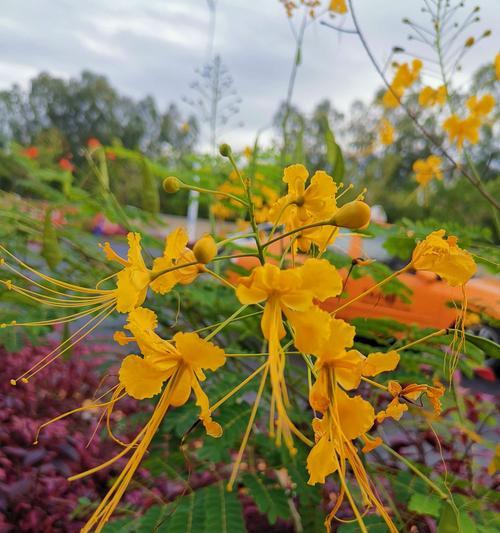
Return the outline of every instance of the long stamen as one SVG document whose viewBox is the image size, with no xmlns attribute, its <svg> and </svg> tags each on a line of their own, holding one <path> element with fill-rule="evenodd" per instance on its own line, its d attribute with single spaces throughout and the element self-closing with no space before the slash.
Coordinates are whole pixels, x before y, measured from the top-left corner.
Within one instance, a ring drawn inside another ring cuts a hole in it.
<svg viewBox="0 0 500 533">
<path fill-rule="evenodd" d="M 129 484 L 160 424 L 164 417 L 170 405 L 170 400 L 171 394 L 174 389 L 179 373 L 179 369 L 169 381 L 148 423 L 143 430 L 143 437 L 127 464 L 92 516 L 82 529 L 82 533 L 88 533 L 95 525 L 96 531 L 100 531 L 115 509 Z"/>
<path fill-rule="evenodd" d="M 243 456 L 255 419 L 258 409 L 263 392 L 266 380 L 269 370 L 269 359 L 265 365 L 265 369 L 263 374 L 250 416 L 238 453 L 236 460 L 233 466 L 232 472 L 226 490 L 231 491 L 235 482 Z"/>
<path fill-rule="evenodd" d="M 67 339 L 39 361 L 30 369 L 15 379 L 11 380 L 11 384 L 15 385 L 19 379 L 20 380 L 25 383 L 36 374 L 55 360 L 88 335 L 98 326 L 114 311 L 115 307 L 114 302 L 110 304 L 104 305 L 102 310 L 95 316 L 90 319 L 86 323 Z M 77 335 L 96 319 L 100 319 L 87 331 L 86 331 L 74 341 L 71 342 L 73 338 Z M 58 353 L 57 353 L 65 344 L 69 345 Z"/>
<path fill-rule="evenodd" d="M 99 290 L 82 287 L 61 281 L 46 275 L 41 272 L 34 269 L 19 259 L 13 254 L 4 247 L 5 246 L 0 245 L 0 250 L 7 254 L 11 257 L 19 264 L 24 268 L 29 271 L 33 273 L 37 276 L 54 285 L 77 292 L 93 294 L 102 294 L 103 291 Z"/>
</svg>

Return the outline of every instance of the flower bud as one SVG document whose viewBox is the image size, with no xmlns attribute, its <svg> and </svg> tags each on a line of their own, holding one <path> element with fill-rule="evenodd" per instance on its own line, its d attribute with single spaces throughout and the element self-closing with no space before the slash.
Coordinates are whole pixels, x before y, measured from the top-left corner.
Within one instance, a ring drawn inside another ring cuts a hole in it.
<svg viewBox="0 0 500 533">
<path fill-rule="evenodd" d="M 163 180 L 163 188 L 167 193 L 172 194 L 178 192 L 181 187 L 181 182 L 177 177 L 173 176 L 169 176 Z"/>
<path fill-rule="evenodd" d="M 196 260 L 203 264 L 209 263 L 217 254 L 217 246 L 213 237 L 209 235 L 205 235 L 205 236 L 198 240 L 195 244 L 193 248 L 193 252 L 195 256 Z"/>
<path fill-rule="evenodd" d="M 367 226 L 370 220 L 370 207 L 365 202 L 359 201 L 352 201 L 342 206 L 335 214 L 332 219 L 332 223 L 337 226 L 352 229 L 358 229 Z"/>
<path fill-rule="evenodd" d="M 224 157 L 228 157 L 231 155 L 232 151 L 230 145 L 226 144 L 228 143 L 224 143 L 219 146 L 219 153 Z"/>
</svg>

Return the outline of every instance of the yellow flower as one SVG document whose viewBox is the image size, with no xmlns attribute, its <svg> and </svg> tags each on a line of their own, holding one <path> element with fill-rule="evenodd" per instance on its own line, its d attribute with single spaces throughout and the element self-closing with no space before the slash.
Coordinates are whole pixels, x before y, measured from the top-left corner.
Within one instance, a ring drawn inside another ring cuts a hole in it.
<svg viewBox="0 0 500 533">
<path fill-rule="evenodd" d="M 340 14 L 344 14 L 348 11 L 347 7 L 346 2 L 345 0 L 331 0 L 329 6 L 329 10 L 336 13 Z"/>
<path fill-rule="evenodd" d="M 127 338 L 129 342 L 133 340 L 137 343 L 143 356 L 129 355 L 122 362 L 119 373 L 119 381 L 129 396 L 138 399 L 150 398 L 161 392 L 164 383 L 175 374 L 176 379 L 171 391 L 170 402 L 172 406 L 180 406 L 187 402 L 192 390 L 201 410 L 200 417 L 209 435 L 219 437 L 222 433 L 220 426 L 211 419 L 208 398 L 198 383 L 205 380 L 203 369 L 215 370 L 225 363 L 224 351 L 210 342 L 204 340 L 195 333 L 175 333 L 172 343 L 162 339 L 155 331 L 157 324 L 157 317 L 153 311 L 143 308 L 137 308 L 130 312 L 126 328 L 132 332 L 133 337 Z"/>
<path fill-rule="evenodd" d="M 385 92 L 383 99 L 383 105 L 387 108 L 394 108 L 399 106 L 400 100 L 404 94 L 404 93 L 418 78 L 421 69 L 423 65 L 421 61 L 417 59 L 412 62 L 411 69 L 407 62 L 399 65 L 391 85 L 391 91 L 390 89 Z"/>
<path fill-rule="evenodd" d="M 427 86 L 422 89 L 419 95 L 419 104 L 423 107 L 431 107 L 438 104 L 443 105 L 446 101 L 447 94 L 446 87 L 443 85 L 434 90 L 432 87 Z"/>
<path fill-rule="evenodd" d="M 161 392 L 160 397 L 149 420 L 130 443 L 126 444 L 117 439 L 107 427 L 113 439 L 125 448 L 112 458 L 98 466 L 71 477 L 71 481 L 85 477 L 106 468 L 131 451 L 133 453 L 112 486 L 81 531 L 87 533 L 93 530 L 101 531 L 119 503 L 168 410 L 172 406 L 180 406 L 186 403 L 193 391 L 200 410 L 199 416 L 208 434 L 219 438 L 223 432 L 221 426 L 212 420 L 208 399 L 199 382 L 205 380 L 204 369 L 216 370 L 225 363 L 225 352 L 213 344 L 201 338 L 195 333 L 177 333 L 171 342 L 164 340 L 155 333 L 157 318 L 154 312 L 144 308 L 137 308 L 130 312 L 125 328 L 132 332 L 133 337 L 117 336 L 121 343 L 136 341 L 143 356 L 128 355 L 122 362 L 119 374 L 119 386 L 115 388 L 111 400 L 96 406 L 106 407 L 109 415 L 115 404 L 127 394 L 136 399 L 150 398 Z M 86 409 L 95 408 L 95 405 L 83 407 Z"/>
<path fill-rule="evenodd" d="M 421 384 L 414 384 L 408 385 L 403 388 L 397 381 L 389 381 L 388 386 L 388 390 L 393 397 L 386 410 L 379 412 L 376 417 L 377 421 L 381 422 L 389 417 L 394 419 L 399 420 L 403 414 L 408 408 L 406 403 L 400 403 L 400 398 L 411 403 L 417 400 L 422 394 L 426 395 L 432 405 L 433 411 L 438 416 L 441 412 L 441 398 L 445 392 L 445 388 L 441 383 L 437 382 L 432 386 Z"/>
<path fill-rule="evenodd" d="M 461 149 L 465 140 L 467 140 L 472 144 L 476 144 L 479 139 L 479 133 L 480 121 L 476 116 L 472 115 L 464 119 L 460 119 L 457 115 L 452 115 L 446 119 L 443 124 L 443 128 L 447 131 L 450 142 L 456 142 L 458 148 Z"/>
<path fill-rule="evenodd" d="M 254 268 L 250 276 L 241 279 L 236 291 L 236 295 L 242 304 L 254 304 L 266 301 L 261 323 L 262 330 L 265 338 L 270 341 L 273 337 L 280 339 L 284 337 L 286 332 L 283 325 L 282 312 L 289 319 L 294 331 L 294 341 L 298 349 L 305 352 L 317 351 L 329 332 L 328 314 L 315 305 L 314 300 L 322 301 L 330 297 L 338 295 L 342 289 L 342 281 L 335 267 L 326 260 L 314 259 L 306 259 L 302 266 L 286 270 L 280 270 L 276 265 L 268 264 Z"/>
<path fill-rule="evenodd" d="M 270 211 L 270 220 L 276 224 L 283 223 L 288 232 L 306 225 L 330 219 L 337 209 L 335 197 L 337 186 L 331 177 L 323 171 L 316 171 L 306 188 L 306 182 L 309 175 L 307 169 L 300 163 L 287 167 L 284 171 L 283 181 L 288 185 L 288 191 L 286 195 L 275 202 Z M 317 228 L 306 230 L 299 237 L 297 242 L 300 249 L 307 252 L 312 242 L 316 242 L 319 245 L 324 245 L 324 238 L 326 233 L 328 243 L 332 241 L 336 235 L 336 229 L 329 227 L 323 232 Z"/>
<path fill-rule="evenodd" d="M 396 108 L 400 105 L 400 101 L 406 89 L 402 86 L 396 86 L 393 84 L 391 84 L 391 89 L 386 90 L 384 94 L 382 102 L 385 108 Z"/>
<path fill-rule="evenodd" d="M 391 351 L 387 353 L 373 353 L 366 357 L 356 350 L 345 350 L 352 347 L 356 329 L 341 319 L 331 319 L 329 336 L 318 352 L 311 352 L 318 356 L 315 366 L 318 376 L 310 391 L 309 400 L 313 409 L 324 413 L 330 401 L 329 389 L 331 376 L 330 372 L 333 371 L 337 382 L 341 385 L 344 390 L 352 390 L 358 388 L 362 376 L 375 376 L 383 372 L 394 370 L 398 365 L 400 357 L 396 351 Z"/>
<path fill-rule="evenodd" d="M 434 178 L 441 181 L 443 178 L 441 167 L 442 160 L 439 156 L 431 155 L 426 159 L 420 159 L 415 161 L 412 168 L 415 174 L 416 181 L 423 187 L 424 187 Z"/>
<path fill-rule="evenodd" d="M 129 247 L 127 261 L 121 257 L 113 250 L 108 242 L 104 243 L 103 250 L 107 259 L 119 263 L 124 267 L 117 275 L 116 303 L 116 307 L 119 312 L 124 313 L 128 312 L 138 306 L 142 305 L 146 297 L 148 287 L 151 281 L 151 272 L 146 266 L 143 257 L 140 243 L 141 239 L 140 234 L 129 232 L 127 238 Z"/>
<path fill-rule="evenodd" d="M 188 238 L 187 231 L 183 228 L 177 228 L 167 236 L 163 256 L 154 260 L 153 264 L 152 275 L 153 279 L 150 284 L 152 290 L 160 294 L 164 294 L 170 291 L 177 283 L 184 284 L 189 284 L 198 276 L 199 270 L 195 256 L 193 251 L 187 248 Z M 163 271 L 184 265 L 188 265 L 183 268 L 178 268 L 169 272 L 162 274 Z"/>
<path fill-rule="evenodd" d="M 480 118 L 484 117 L 491 112 L 495 105 L 495 100 L 492 94 L 486 94 L 481 98 L 479 99 L 474 95 L 469 98 L 466 103 L 471 115 Z"/>
<path fill-rule="evenodd" d="M 411 264 L 416 270 L 431 271 L 443 278 L 449 285 L 454 286 L 464 285 L 476 272 L 476 265 L 470 253 L 460 248 L 457 244 L 457 237 L 451 236 L 445 239 L 445 230 L 441 229 L 433 232 L 429 235 L 415 247 L 412 257 Z"/>
<path fill-rule="evenodd" d="M 497 53 L 495 57 L 494 62 L 495 76 L 498 81 L 500 78 L 500 53 Z"/>
<path fill-rule="evenodd" d="M 329 514 L 325 523 L 329 532 L 329 522 L 336 514 L 346 494 L 352 507 L 358 523 L 366 529 L 363 522 L 362 514 L 357 508 L 356 502 L 353 498 L 346 480 L 345 473 L 348 464 L 350 465 L 360 491 L 362 501 L 367 507 L 374 506 L 387 524 L 391 533 L 397 533 L 396 527 L 372 488 L 370 480 L 364 466 L 352 441 L 360 436 L 367 443 L 365 447 L 367 452 L 382 442 L 379 438 L 373 440 L 367 437 L 366 433 L 373 426 L 375 419 L 374 409 L 371 404 L 358 395 L 352 398 L 336 385 L 335 373 L 331 372 L 329 382 L 329 401 L 321 411 L 323 415 L 321 419 L 315 418 L 312 423 L 315 435 L 315 443 L 310 452 L 307 459 L 307 468 L 309 475 L 308 483 L 312 485 L 325 482 L 327 476 L 333 473 L 338 473 L 341 489 L 334 507 Z"/>
<path fill-rule="evenodd" d="M 286 357 L 280 342 L 286 333 L 283 321 L 283 313 L 289 321 L 292 329 L 295 346 L 301 351 L 306 353 L 318 351 L 322 343 L 328 338 L 330 315 L 315 305 L 315 300 L 322 301 L 341 292 L 342 282 L 337 270 L 327 260 L 307 259 L 303 266 L 287 270 L 281 270 L 275 265 L 267 264 L 255 268 L 249 277 L 241 278 L 235 294 L 243 305 L 265 302 L 261 325 L 262 331 L 269 344 L 269 357 L 268 362 L 272 393 L 272 401 L 276 411 L 276 425 L 278 438 L 282 437 L 289 450 L 294 453 L 292 434 L 298 432 L 287 415 L 288 397 L 284 372 Z"/>
<path fill-rule="evenodd" d="M 384 145 L 389 145 L 393 143 L 394 137 L 394 129 L 392 125 L 388 120 L 384 118 L 380 124 L 379 136 L 380 134 L 380 142 Z"/>
</svg>

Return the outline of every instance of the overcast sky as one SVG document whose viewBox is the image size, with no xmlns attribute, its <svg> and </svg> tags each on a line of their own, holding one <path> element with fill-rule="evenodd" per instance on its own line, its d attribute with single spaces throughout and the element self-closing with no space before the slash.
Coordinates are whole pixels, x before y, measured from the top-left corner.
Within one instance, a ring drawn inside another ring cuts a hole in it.
<svg viewBox="0 0 500 533">
<path fill-rule="evenodd" d="M 209 11 L 205 0 L 3 0 L 0 15 L 0 87 L 5 88 L 16 82 L 24 85 L 41 70 L 66 78 L 77 75 L 83 68 L 105 74 L 121 92 L 137 98 L 152 94 L 162 107 L 174 100 L 186 113 L 191 109 L 180 100 L 190 94 L 189 84 L 195 78 L 194 69 L 206 62 L 209 37 Z M 277 0 L 218 0 L 215 46 L 234 77 L 237 90 L 242 99 L 240 116 L 245 126 L 226 135 L 233 144 L 250 144 L 256 131 L 268 124 L 279 103 L 285 96 L 293 55 L 294 43 L 283 7 Z M 340 34 L 316 23 L 308 29 L 293 102 L 307 111 L 323 98 L 330 98 L 336 107 L 345 110 L 355 98 L 369 99 L 381 84 L 355 35 Z M 407 41 L 408 28 L 400 22 L 404 16 L 423 21 L 422 0 L 354 0 L 358 19 L 379 62 L 383 63 L 394 44 L 417 51 L 417 45 Z M 477 35 L 487 28 L 493 29 L 493 37 L 474 47 L 464 64 L 464 73 L 458 81 L 465 80 L 473 67 L 492 60 L 497 48 L 500 29 L 500 0 L 478 0 L 467 5 L 481 5 L 482 23 L 471 28 L 470 35 Z M 339 17 L 334 22 L 348 28 L 353 26 L 349 17 Z"/>
</svg>

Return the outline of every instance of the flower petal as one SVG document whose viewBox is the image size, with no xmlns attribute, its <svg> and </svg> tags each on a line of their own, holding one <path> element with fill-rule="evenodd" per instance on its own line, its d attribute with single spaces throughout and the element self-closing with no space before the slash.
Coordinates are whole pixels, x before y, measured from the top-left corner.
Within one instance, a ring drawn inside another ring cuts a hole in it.
<svg viewBox="0 0 500 533">
<path fill-rule="evenodd" d="M 399 352 L 392 350 L 386 353 L 378 352 L 369 354 L 365 361 L 363 369 L 363 376 L 375 376 L 383 372 L 395 370 L 400 360 Z"/>
<path fill-rule="evenodd" d="M 372 405 L 359 395 L 350 397 L 340 389 L 336 391 L 335 397 L 342 431 L 347 439 L 352 440 L 367 432 L 373 425 L 375 418 L 375 413 Z"/>
<path fill-rule="evenodd" d="M 184 365 L 172 379 L 175 380 L 171 393 L 170 402 L 172 406 L 179 406 L 183 405 L 188 401 L 191 391 L 194 378 L 192 370 Z"/>
<path fill-rule="evenodd" d="M 201 368 L 215 370 L 225 363 L 225 355 L 223 350 L 214 344 L 203 339 L 195 333 L 185 333 L 179 332 L 173 337 L 177 350 L 180 352 L 183 362 L 188 365 L 193 369 Z"/>
<path fill-rule="evenodd" d="M 285 308 L 284 311 L 292 326 L 294 331 L 294 342 L 296 347 L 301 351 L 307 353 L 316 353 L 320 352 L 329 333 L 329 325 L 330 317 L 328 313 L 313 305 L 308 311 L 294 311 Z"/>
<path fill-rule="evenodd" d="M 122 362 L 119 372 L 119 381 L 125 388 L 128 395 L 134 398 L 139 399 L 150 398 L 157 394 L 161 391 L 164 382 L 169 375 L 169 372 L 161 371 L 149 364 L 142 358 L 136 355 L 128 355 Z"/>
<path fill-rule="evenodd" d="M 302 279 L 302 283 L 301 288 L 311 292 L 314 297 L 321 301 L 325 300 L 329 297 L 336 296 L 342 292 L 342 280 L 336 268 L 324 259 L 307 259 L 303 266 L 298 268 L 297 271 L 300 275 Z"/>
<path fill-rule="evenodd" d="M 337 465 L 335 459 L 335 449 L 333 443 L 328 439 L 327 435 L 323 435 L 310 451 L 307 460 L 307 469 L 310 476 L 307 484 L 313 485 L 317 483 L 324 483 L 327 476 L 337 470 Z"/>
</svg>

